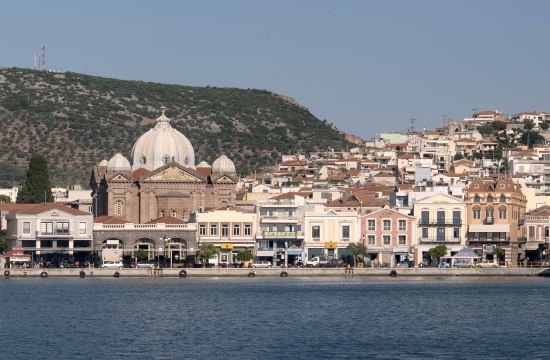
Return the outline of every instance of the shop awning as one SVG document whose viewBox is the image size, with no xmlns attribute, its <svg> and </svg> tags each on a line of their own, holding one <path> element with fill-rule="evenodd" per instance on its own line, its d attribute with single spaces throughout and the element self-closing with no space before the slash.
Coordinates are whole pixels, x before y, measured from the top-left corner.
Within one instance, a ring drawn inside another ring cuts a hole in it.
<svg viewBox="0 0 550 360">
<path fill-rule="evenodd" d="M 539 246 L 539 243 L 535 242 L 527 242 L 526 244 L 525 242 L 524 249 L 527 250 L 538 250 Z"/>
<path fill-rule="evenodd" d="M 469 232 L 475 232 L 484 233 L 491 232 L 495 233 L 500 232 L 509 232 L 510 230 L 510 224 L 500 224 L 488 225 L 474 224 L 469 226 Z"/>
</svg>

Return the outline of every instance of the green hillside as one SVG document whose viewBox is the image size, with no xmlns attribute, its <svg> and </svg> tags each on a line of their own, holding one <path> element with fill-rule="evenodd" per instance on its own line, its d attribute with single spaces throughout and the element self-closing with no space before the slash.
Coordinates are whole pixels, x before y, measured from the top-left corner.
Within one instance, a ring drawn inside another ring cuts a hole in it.
<svg viewBox="0 0 550 360">
<path fill-rule="evenodd" d="M 195 150 L 197 163 L 204 160 L 211 164 L 222 153 L 234 161 L 239 174 L 246 174 L 278 163 L 281 154 L 304 153 L 328 148 L 345 149 L 355 145 L 346 140 L 345 135 L 314 116 L 306 109 L 266 90 L 206 87 L 194 87 L 112 79 L 72 73 L 59 73 L 16 68 L 0 69 L 0 122 L 2 127 L 0 163 L 0 188 L 23 184 L 25 171 L 33 153 L 42 154 L 48 161 L 53 186 L 65 186 L 68 181 L 87 186 L 92 165 L 119 152 L 129 158 L 132 146 L 139 137 L 154 125 L 163 104 L 172 125 L 189 139 Z"/>
</svg>

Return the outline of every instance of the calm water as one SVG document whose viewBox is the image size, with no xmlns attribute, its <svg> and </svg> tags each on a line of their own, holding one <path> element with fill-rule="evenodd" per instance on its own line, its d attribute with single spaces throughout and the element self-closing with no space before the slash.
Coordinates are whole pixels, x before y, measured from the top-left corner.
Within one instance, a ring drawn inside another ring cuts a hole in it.
<svg viewBox="0 0 550 360">
<path fill-rule="evenodd" d="M 316 359 L 320 358 L 377 359 L 413 359 L 436 358 L 461 359 L 487 359 L 550 358 L 549 321 L 550 279 L 532 278 L 468 278 L 420 279 L 402 278 L 355 279 L 309 278 L 255 278 L 230 279 L 79 279 L 0 279 L 0 319 L 1 359 L 113 359 L 124 358 L 145 359 Z"/>
</svg>

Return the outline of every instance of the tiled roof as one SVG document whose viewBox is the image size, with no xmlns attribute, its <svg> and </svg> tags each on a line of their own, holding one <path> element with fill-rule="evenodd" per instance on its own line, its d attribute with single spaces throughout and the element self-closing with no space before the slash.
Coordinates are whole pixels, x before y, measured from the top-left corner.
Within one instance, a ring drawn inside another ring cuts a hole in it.
<svg viewBox="0 0 550 360">
<path fill-rule="evenodd" d="M 66 206 L 62 205 L 58 203 L 47 203 L 43 204 L 36 204 L 32 207 L 22 208 L 12 211 L 19 214 L 25 214 L 36 215 L 45 212 L 55 210 L 62 211 L 68 213 L 72 215 L 90 215 L 90 213 L 79 210 Z"/>
</svg>

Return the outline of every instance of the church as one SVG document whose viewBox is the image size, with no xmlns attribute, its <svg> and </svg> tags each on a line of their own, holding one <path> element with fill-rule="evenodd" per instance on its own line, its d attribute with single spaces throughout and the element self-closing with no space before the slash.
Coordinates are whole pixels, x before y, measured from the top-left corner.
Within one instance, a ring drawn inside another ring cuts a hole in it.
<svg viewBox="0 0 550 360">
<path fill-rule="evenodd" d="M 210 165 L 203 160 L 196 166 L 194 149 L 188 139 L 181 133 L 172 127 L 163 107 L 156 126 L 141 136 L 134 145 L 131 152 L 130 161 L 119 152 L 109 160 L 103 160 L 93 168 L 90 183 L 93 192 L 95 217 L 106 215 L 125 220 L 129 223 L 142 224 L 167 216 L 187 221 L 194 212 L 200 212 L 207 208 L 214 208 L 226 205 L 234 205 L 238 178 L 234 163 L 223 154 Z"/>
</svg>

